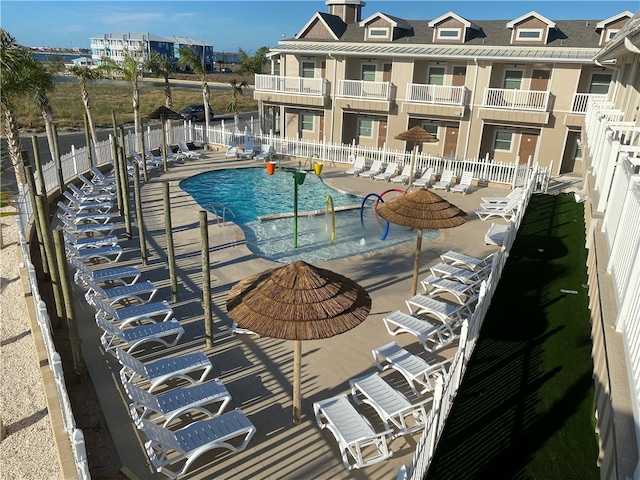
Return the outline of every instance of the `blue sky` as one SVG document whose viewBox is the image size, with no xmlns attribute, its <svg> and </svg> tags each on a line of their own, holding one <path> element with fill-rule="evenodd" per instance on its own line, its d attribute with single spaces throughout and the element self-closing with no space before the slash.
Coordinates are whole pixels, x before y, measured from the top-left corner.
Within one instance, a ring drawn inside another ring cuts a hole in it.
<svg viewBox="0 0 640 480">
<path fill-rule="evenodd" d="M 33 46 L 74 47 L 89 48 L 89 37 L 117 31 L 147 32 L 162 36 L 186 36 L 213 44 L 216 51 L 238 52 L 239 47 L 251 54 L 263 46 L 273 47 L 282 37 L 292 37 L 302 28 L 315 12 L 329 12 L 324 0 L 271 1 L 225 0 L 178 1 L 174 0 L 132 1 L 60 1 L 0 0 L 0 25 L 22 45 Z M 510 20 L 533 10 L 552 20 L 576 19 L 602 20 L 626 10 L 636 13 L 640 6 L 640 1 L 594 0 L 557 0 L 553 1 L 519 0 L 489 1 L 480 0 L 418 1 L 389 1 L 365 0 L 363 19 L 379 11 L 408 20 L 436 18 L 450 10 L 469 20 Z"/>
</svg>

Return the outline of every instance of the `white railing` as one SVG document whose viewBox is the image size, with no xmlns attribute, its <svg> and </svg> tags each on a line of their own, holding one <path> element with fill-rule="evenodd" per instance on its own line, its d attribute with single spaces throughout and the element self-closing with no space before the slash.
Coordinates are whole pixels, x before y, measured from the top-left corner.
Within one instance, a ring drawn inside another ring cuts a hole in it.
<svg viewBox="0 0 640 480">
<path fill-rule="evenodd" d="M 589 102 L 602 102 L 606 101 L 608 96 L 604 94 L 577 93 L 574 96 L 572 103 L 571 113 L 585 114 L 586 113 Z"/>
<path fill-rule="evenodd" d="M 326 79 L 322 78 L 290 77 L 284 77 L 269 75 L 255 74 L 255 92 L 269 92 L 289 94 L 295 94 L 317 96 L 329 95 L 329 85 Z"/>
<path fill-rule="evenodd" d="M 419 84 L 411 83 L 407 85 L 406 97 L 406 101 L 418 103 L 452 105 L 465 105 L 467 101 L 467 89 L 463 86 L 448 86 L 425 84 Z"/>
<path fill-rule="evenodd" d="M 593 102 L 587 107 L 584 132 L 591 162 L 589 167 L 594 178 L 595 188 L 599 191 L 600 199 L 595 209 L 604 213 L 600 227 L 606 238 L 606 256 L 608 260 L 602 275 L 609 274 L 613 287 L 612 291 L 617 309 L 615 327 L 622 337 L 629 381 L 631 404 L 638 441 L 640 437 L 637 427 L 640 423 L 640 331 L 640 238 L 638 226 L 640 222 L 640 174 L 640 135 L 637 128 L 624 121 L 624 112 L 613 108 L 612 104 L 605 102 L 599 103 Z M 640 471 L 640 462 L 636 470 Z"/>
<path fill-rule="evenodd" d="M 543 111 L 548 111 L 548 107 L 550 92 L 546 91 L 509 89 L 486 88 L 484 94 L 483 107 L 517 110 Z"/>
<path fill-rule="evenodd" d="M 358 80 L 339 80 L 336 97 L 362 99 L 371 100 L 382 100 L 387 101 L 391 99 L 392 85 L 390 82 L 378 82 Z"/>
</svg>

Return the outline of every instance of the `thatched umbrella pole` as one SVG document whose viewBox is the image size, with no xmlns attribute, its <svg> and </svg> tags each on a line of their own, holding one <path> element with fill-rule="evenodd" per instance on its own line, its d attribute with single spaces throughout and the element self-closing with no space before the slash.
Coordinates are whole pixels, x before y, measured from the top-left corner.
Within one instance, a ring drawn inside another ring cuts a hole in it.
<svg viewBox="0 0 640 480">
<path fill-rule="evenodd" d="M 294 340 L 294 354 L 293 377 L 293 419 L 294 423 L 299 424 L 301 421 L 301 368 L 302 346 L 301 340 Z"/>
<path fill-rule="evenodd" d="M 418 230 L 415 255 L 413 275 L 412 290 L 411 296 L 416 295 L 417 291 L 418 278 L 419 274 L 419 270 L 421 253 L 422 237 L 423 231 L 420 227 Z"/>
<path fill-rule="evenodd" d="M 417 143 L 414 147 L 410 161 L 410 172 L 408 181 L 408 185 L 411 186 L 413 183 L 415 171 L 415 166 L 418 148 L 418 144 Z"/>
</svg>

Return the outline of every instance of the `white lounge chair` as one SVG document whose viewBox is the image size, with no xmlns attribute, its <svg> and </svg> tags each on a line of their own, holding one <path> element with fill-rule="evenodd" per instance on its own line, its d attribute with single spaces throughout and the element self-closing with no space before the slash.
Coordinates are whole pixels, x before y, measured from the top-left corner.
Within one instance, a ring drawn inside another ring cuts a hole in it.
<svg viewBox="0 0 640 480">
<path fill-rule="evenodd" d="M 127 306 L 119 308 L 109 304 L 95 295 L 89 295 L 86 299 L 88 303 L 96 309 L 96 318 L 101 317 L 109 321 L 116 322 L 121 327 L 146 319 L 157 322 L 166 321 L 173 316 L 173 311 L 169 304 L 165 300 L 158 302 L 152 302 L 143 304 Z"/>
<path fill-rule="evenodd" d="M 511 219 L 520 205 L 521 198 L 512 198 L 507 204 L 501 205 L 496 207 L 490 206 L 475 210 L 473 211 L 483 222 L 489 218 L 494 217 L 500 217 L 507 221 Z"/>
<path fill-rule="evenodd" d="M 351 394 L 354 403 L 359 404 L 365 403 L 371 406 L 389 428 L 390 424 L 398 431 L 390 438 L 395 438 L 401 435 L 415 432 L 424 428 L 429 418 L 425 407 L 434 400 L 430 397 L 413 404 L 401 393 L 386 382 L 376 373 L 370 373 L 363 376 L 350 380 Z M 410 424 L 406 421 L 410 419 Z"/>
<path fill-rule="evenodd" d="M 66 188 L 71 192 L 73 196 L 77 198 L 81 202 L 112 202 L 114 199 L 114 193 L 89 193 L 85 192 L 72 183 L 69 183 Z"/>
<path fill-rule="evenodd" d="M 419 177 L 413 181 L 412 185 L 416 187 L 423 188 L 428 188 L 432 185 L 433 168 L 426 168 L 422 170 L 422 171 Z"/>
<path fill-rule="evenodd" d="M 373 180 L 382 180 L 388 182 L 391 178 L 397 174 L 399 167 L 397 163 L 389 163 L 386 168 L 384 172 L 378 174 L 373 176 Z"/>
<path fill-rule="evenodd" d="M 238 158 L 238 146 L 237 142 L 233 141 L 231 141 L 228 146 L 224 156 L 228 158 L 232 157 L 234 158 Z"/>
<path fill-rule="evenodd" d="M 78 174 L 77 178 L 82 182 L 81 190 L 87 193 L 106 193 L 111 194 L 115 193 L 116 187 L 115 183 L 96 183 L 90 180 L 83 174 Z"/>
<path fill-rule="evenodd" d="M 76 270 L 74 277 L 74 282 L 78 285 L 86 289 L 86 280 L 90 279 L 97 283 L 114 282 L 124 285 L 128 285 L 135 284 L 141 275 L 139 268 L 136 266 L 125 266 L 111 267 L 99 269 L 93 269 L 88 266 L 79 259 L 74 257 L 68 257 L 68 261 Z"/>
<path fill-rule="evenodd" d="M 111 223 L 75 223 L 66 215 L 60 212 L 58 212 L 56 216 L 60 220 L 62 227 L 70 233 L 76 236 L 89 234 L 106 235 L 111 235 L 115 229 L 115 224 Z"/>
<path fill-rule="evenodd" d="M 392 177 L 390 178 L 390 182 L 395 183 L 400 183 L 404 184 L 408 183 L 411 171 L 411 166 L 412 165 L 408 164 L 403 167 L 403 168 L 400 174 Z"/>
<path fill-rule="evenodd" d="M 185 474 L 196 459 L 203 454 L 211 450 L 222 448 L 235 452 L 239 452 L 245 449 L 256 431 L 255 427 L 241 410 L 235 410 L 211 419 L 194 422 L 183 428 L 174 432 L 143 419 L 141 428 L 149 440 L 145 444 L 145 449 L 152 464 L 158 472 L 173 478 L 177 478 Z M 166 467 L 182 461 L 186 461 L 180 471 L 171 470 Z M 235 447 L 231 442 L 236 442 L 241 438 L 241 443 Z"/>
<path fill-rule="evenodd" d="M 163 166 L 163 162 L 161 158 L 156 157 L 143 160 L 140 154 L 132 150 L 129 155 L 132 157 L 133 161 L 137 163 L 141 170 L 142 169 L 143 163 L 146 164 L 147 169 L 155 169 L 159 168 Z M 133 169 L 128 167 L 129 175 L 133 175 Z"/>
<path fill-rule="evenodd" d="M 484 208 L 491 206 L 505 205 L 514 198 L 521 198 L 523 191 L 522 187 L 517 187 L 512 190 L 505 196 L 500 197 L 496 196 L 492 197 L 481 197 L 481 207 Z"/>
<path fill-rule="evenodd" d="M 416 337 L 423 347 L 428 352 L 433 352 L 445 346 L 454 340 L 457 336 L 454 329 L 458 322 L 458 318 L 439 323 L 424 320 L 398 310 L 382 318 L 389 335 L 395 336 L 401 333 L 408 333 Z"/>
<path fill-rule="evenodd" d="M 157 386 L 179 378 L 187 380 L 193 384 L 199 384 L 203 382 L 213 367 L 211 362 L 204 352 L 200 351 L 194 353 L 171 357 L 162 358 L 145 364 L 120 348 L 116 348 L 116 357 L 121 365 L 120 376 L 122 384 L 128 382 L 137 385 L 149 383 L 149 393 Z M 195 377 L 190 376 L 201 371 L 200 375 Z"/>
<path fill-rule="evenodd" d="M 95 322 L 103 331 L 100 341 L 102 346 L 105 351 L 115 356 L 116 348 L 121 348 L 130 353 L 142 344 L 150 342 L 158 342 L 167 347 L 176 345 L 184 333 L 184 329 L 176 319 L 164 322 L 144 324 L 122 328 L 102 318 L 98 317 Z"/>
<path fill-rule="evenodd" d="M 60 200 L 57 204 L 60 211 L 57 215 L 62 214 L 65 216 L 75 224 L 90 223 L 107 223 L 111 221 L 113 217 L 113 214 L 109 212 L 102 213 L 98 212 L 81 212 L 74 210 Z"/>
<path fill-rule="evenodd" d="M 481 280 L 486 279 L 488 275 L 487 269 L 472 271 L 468 269 L 455 266 L 444 262 L 440 262 L 430 268 L 432 274 L 442 277 L 457 280 L 457 281 L 469 284 L 474 284 Z"/>
<path fill-rule="evenodd" d="M 489 266 L 493 260 L 494 253 L 492 253 L 482 258 L 477 257 L 461 253 L 453 250 L 450 250 L 440 255 L 440 258 L 445 262 L 455 266 L 464 266 L 472 270 L 481 270 Z"/>
<path fill-rule="evenodd" d="M 173 389 L 163 394 L 155 395 L 134 385 L 127 382 L 123 385 L 126 393 L 132 401 L 129 406 L 130 414 L 136 426 L 141 427 L 143 418 L 157 423 L 158 419 L 164 422 L 162 426 L 166 427 L 176 418 L 190 412 L 200 412 L 211 418 L 220 416 L 230 402 L 232 398 L 225 386 L 220 381 L 216 379 L 193 386 Z"/>
<path fill-rule="evenodd" d="M 502 246 L 505 238 L 513 224 L 510 220 L 509 224 L 502 224 L 492 223 L 485 235 L 484 240 L 486 245 L 491 245 Z"/>
<path fill-rule="evenodd" d="M 115 184 L 115 177 L 112 175 L 105 175 L 101 170 L 96 167 L 91 167 L 90 169 L 92 176 L 92 182 L 99 184 Z"/>
<path fill-rule="evenodd" d="M 366 169 L 366 161 L 365 157 L 361 156 L 357 156 L 359 157 L 356 157 L 353 163 L 352 167 L 348 168 L 344 173 L 347 174 L 351 174 L 355 176 L 359 175 L 362 172 Z"/>
<path fill-rule="evenodd" d="M 420 314 L 432 315 L 445 322 L 451 319 L 456 319 L 465 314 L 470 315 L 472 307 L 478 297 L 473 295 L 463 304 L 456 304 L 434 298 L 421 294 L 416 294 L 405 301 L 408 309 L 411 314 L 422 315 Z"/>
<path fill-rule="evenodd" d="M 453 170 L 444 170 L 439 180 L 432 185 L 432 189 L 443 189 L 448 191 L 453 184 Z"/>
<path fill-rule="evenodd" d="M 378 174 L 382 172 L 384 166 L 383 162 L 379 160 L 375 160 L 369 169 L 362 172 L 357 175 L 364 178 L 371 178 Z"/>
<path fill-rule="evenodd" d="M 190 150 L 186 143 L 183 141 L 178 141 L 177 146 L 178 144 L 178 153 L 179 153 L 189 158 L 199 158 L 202 156 L 200 152 L 198 152 Z"/>
<path fill-rule="evenodd" d="M 255 160 L 261 160 L 265 162 L 269 160 L 271 156 L 271 155 L 275 153 L 275 150 L 273 146 L 268 144 L 262 144 L 260 150 L 255 156 Z"/>
<path fill-rule="evenodd" d="M 408 383 L 414 393 L 421 394 L 431 391 L 435 388 L 435 379 L 439 376 L 444 376 L 447 371 L 446 365 L 449 363 L 449 360 L 431 364 L 422 358 L 412 354 L 394 342 L 392 342 L 372 350 L 375 363 L 379 370 L 384 371 L 390 368 L 396 371 L 402 375 Z"/>
<path fill-rule="evenodd" d="M 358 412 L 345 395 L 337 395 L 337 396 L 313 403 L 314 412 L 317 424 L 320 429 L 328 429 L 333 435 L 338 443 L 344 466 L 348 471 L 373 465 L 390 457 L 393 453 L 388 449 L 386 436 L 392 434 L 391 429 L 380 432 L 376 432 L 368 420 Z M 365 456 L 367 452 L 370 456 Z"/>
<path fill-rule="evenodd" d="M 426 294 L 430 296 L 437 295 L 441 293 L 447 293 L 455 297 L 460 304 L 467 303 L 473 296 L 477 294 L 480 287 L 481 280 L 478 280 L 474 283 L 466 283 L 438 276 L 431 273 L 420 282 L 424 289 Z"/>
<path fill-rule="evenodd" d="M 472 191 L 473 187 L 472 183 L 473 179 L 473 173 L 470 171 L 464 171 L 461 178 L 459 183 L 451 186 L 449 190 L 452 192 L 462 192 L 464 195 Z"/>
<path fill-rule="evenodd" d="M 80 213 L 85 212 L 94 212 L 105 213 L 109 211 L 113 208 L 113 202 L 109 201 L 100 202 L 90 201 L 82 201 L 77 198 L 67 191 L 63 191 L 63 196 L 70 202 L 67 204 L 69 208 L 73 209 Z"/>
<path fill-rule="evenodd" d="M 65 246 L 68 260 L 69 258 L 74 257 L 83 262 L 98 262 L 102 260 L 109 263 L 117 262 L 123 253 L 122 247 L 118 245 L 102 247 L 78 249 L 72 245 L 67 243 Z"/>
<path fill-rule="evenodd" d="M 252 159 L 255 155 L 254 149 L 255 145 L 253 141 L 249 140 L 244 143 L 242 148 L 242 152 L 238 153 L 238 158 L 243 159 Z"/>
<path fill-rule="evenodd" d="M 85 293 L 85 300 L 90 295 L 96 295 L 108 304 L 113 305 L 123 300 L 131 301 L 135 300 L 139 303 L 147 303 L 151 301 L 157 293 L 158 289 L 152 282 L 148 280 L 130 285 L 122 285 L 109 288 L 103 288 L 97 283 L 91 279 L 87 278 L 84 284 L 89 288 Z"/>
<path fill-rule="evenodd" d="M 117 237 L 112 235 L 106 236 L 98 235 L 100 236 L 94 236 L 78 237 L 69 232 L 67 229 L 62 229 L 64 241 L 66 245 L 70 245 L 79 250 L 86 248 L 91 248 L 112 247 L 118 245 L 119 241 Z"/>
<path fill-rule="evenodd" d="M 163 157 L 160 155 L 154 155 L 149 149 L 145 149 L 145 159 L 148 163 L 150 162 L 154 164 L 163 165 Z M 172 151 L 171 150 L 167 151 L 172 153 Z"/>
</svg>

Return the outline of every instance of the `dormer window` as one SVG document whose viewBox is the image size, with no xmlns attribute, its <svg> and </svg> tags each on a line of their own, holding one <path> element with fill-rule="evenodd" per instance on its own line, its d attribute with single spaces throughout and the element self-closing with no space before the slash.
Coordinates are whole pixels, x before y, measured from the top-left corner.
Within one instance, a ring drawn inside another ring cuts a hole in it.
<svg viewBox="0 0 640 480">
<path fill-rule="evenodd" d="M 543 29 L 517 29 L 517 40 L 524 41 L 540 41 L 543 36 Z"/>
<path fill-rule="evenodd" d="M 460 40 L 462 32 L 460 28 L 439 28 L 437 31 L 437 39 L 456 40 Z"/>
<path fill-rule="evenodd" d="M 368 29 L 368 37 L 371 39 L 388 39 L 389 37 L 390 32 L 388 28 L 373 27 Z"/>
<path fill-rule="evenodd" d="M 613 39 L 615 35 L 619 32 L 619 29 L 608 29 L 606 33 L 606 37 L 605 42 L 607 42 Z"/>
</svg>

